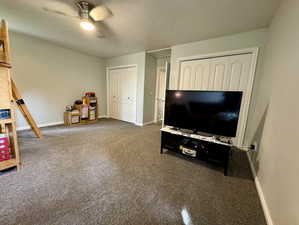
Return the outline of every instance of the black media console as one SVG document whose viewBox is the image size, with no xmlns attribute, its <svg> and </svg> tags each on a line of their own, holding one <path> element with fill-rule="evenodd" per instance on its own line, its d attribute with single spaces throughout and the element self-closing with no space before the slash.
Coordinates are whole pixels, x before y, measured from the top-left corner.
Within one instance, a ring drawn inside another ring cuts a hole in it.
<svg viewBox="0 0 299 225">
<path fill-rule="evenodd" d="M 232 145 L 215 140 L 213 137 L 205 137 L 198 135 L 194 135 L 185 133 L 178 131 L 173 130 L 166 127 L 161 129 L 161 154 L 163 154 L 163 150 L 164 148 L 187 156 L 199 159 L 210 162 L 214 162 L 224 167 L 224 174 L 226 177 L 228 170 L 229 162 L 229 158 Z"/>
</svg>

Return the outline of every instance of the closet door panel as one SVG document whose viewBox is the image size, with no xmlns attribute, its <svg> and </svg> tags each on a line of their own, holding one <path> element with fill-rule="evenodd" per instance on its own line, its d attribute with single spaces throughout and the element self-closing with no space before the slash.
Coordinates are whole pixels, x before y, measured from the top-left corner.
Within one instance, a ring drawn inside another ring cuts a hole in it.
<svg viewBox="0 0 299 225">
<path fill-rule="evenodd" d="M 136 67 L 129 67 L 127 68 L 123 68 L 110 70 L 109 75 L 109 94 L 110 102 L 109 108 L 110 117 L 121 120 L 129 122 L 136 122 L 136 98 L 137 82 Z"/>
<path fill-rule="evenodd" d="M 122 120 L 130 122 L 135 122 L 136 114 L 136 86 L 137 84 L 136 69 L 135 67 L 131 67 L 123 70 L 122 77 L 122 82 L 121 86 L 122 92 L 121 91 L 122 115 Z"/>
<path fill-rule="evenodd" d="M 192 71 L 192 63 L 190 66 L 190 63 L 185 63 L 183 67 L 182 68 L 182 76 L 180 78 L 181 80 L 180 85 L 180 89 L 182 90 L 186 90 L 186 88 L 187 88 L 191 89 L 191 85 Z"/>
<path fill-rule="evenodd" d="M 243 91 L 242 102 L 239 117 L 239 121 L 238 126 L 236 138 L 235 137 L 234 143 L 240 146 L 242 145 L 242 142 L 245 131 L 247 119 L 247 116 L 249 108 L 250 103 L 250 99 L 252 88 L 250 80 L 251 80 L 250 73 L 251 75 L 251 67 L 252 55 L 250 54 L 245 54 L 247 55 L 231 56 L 229 59 L 229 65 L 231 69 L 231 77 L 230 90 L 235 91 Z"/>
<path fill-rule="evenodd" d="M 209 83 L 208 90 L 224 90 L 225 81 L 227 74 L 227 70 L 228 66 L 227 59 L 223 58 L 218 58 L 214 59 L 211 59 L 210 62 L 210 66 L 211 70 L 210 75 L 210 79 Z"/>
<path fill-rule="evenodd" d="M 110 103 L 109 107 L 110 113 L 110 117 L 117 119 L 118 119 L 119 110 L 118 105 L 118 80 L 117 82 L 118 71 L 114 70 L 111 70 L 109 76 L 109 96 L 110 100 L 109 103 Z"/>
<path fill-rule="evenodd" d="M 193 61 L 187 61 L 182 63 L 181 66 L 179 90 L 192 90 L 207 89 L 209 85 L 209 78 L 210 80 L 209 72 L 210 68 L 209 67 L 209 61 L 207 60 L 197 60 Z"/>
<path fill-rule="evenodd" d="M 129 91 L 128 99 L 130 111 L 129 116 L 129 121 L 132 122 L 136 122 L 136 103 L 137 99 L 136 95 L 137 91 L 137 71 L 136 67 L 131 67 L 129 71 Z"/>
<path fill-rule="evenodd" d="M 227 91 L 242 91 L 243 95 L 236 138 L 234 140 L 235 145 L 241 145 L 242 143 L 246 125 L 247 115 L 249 107 L 252 86 L 251 81 L 251 70 L 252 54 L 243 54 L 239 55 L 222 57 L 199 60 L 183 61 L 180 66 L 179 90 L 204 90 Z"/>
</svg>

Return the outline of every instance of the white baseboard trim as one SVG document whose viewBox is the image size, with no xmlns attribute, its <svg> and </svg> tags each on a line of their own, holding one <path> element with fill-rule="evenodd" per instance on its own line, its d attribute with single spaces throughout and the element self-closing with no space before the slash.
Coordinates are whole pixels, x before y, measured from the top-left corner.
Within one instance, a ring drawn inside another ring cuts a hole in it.
<svg viewBox="0 0 299 225">
<path fill-rule="evenodd" d="M 42 124 L 38 124 L 38 126 L 39 128 L 58 125 L 64 124 L 64 121 L 57 121 L 59 122 L 46 123 Z M 17 127 L 17 131 L 19 131 L 28 130 L 32 128 L 28 125 L 26 126 Z M 99 119 L 104 118 L 109 118 L 105 115 L 102 115 L 98 116 Z"/>
<path fill-rule="evenodd" d="M 57 121 L 59 122 L 46 123 L 42 124 L 38 124 L 38 126 L 39 128 L 58 125 L 64 124 L 64 121 Z M 28 130 L 32 128 L 28 125 L 28 126 L 17 127 L 17 131 Z"/>
<path fill-rule="evenodd" d="M 266 219 L 267 225 L 274 225 L 273 219 L 272 219 L 270 211 L 264 195 L 261 185 L 257 176 L 257 174 L 254 166 L 250 156 L 248 151 L 247 154 L 247 155 L 249 162 L 252 173 L 254 177 L 254 180 L 255 184 L 260 200 L 264 213 Z"/>
<path fill-rule="evenodd" d="M 148 121 L 150 122 L 140 123 L 135 123 L 135 125 L 140 126 L 144 126 L 155 123 L 155 121 Z"/>
<path fill-rule="evenodd" d="M 155 123 L 155 121 L 151 121 L 143 123 L 143 126 L 149 125 Z"/>
</svg>

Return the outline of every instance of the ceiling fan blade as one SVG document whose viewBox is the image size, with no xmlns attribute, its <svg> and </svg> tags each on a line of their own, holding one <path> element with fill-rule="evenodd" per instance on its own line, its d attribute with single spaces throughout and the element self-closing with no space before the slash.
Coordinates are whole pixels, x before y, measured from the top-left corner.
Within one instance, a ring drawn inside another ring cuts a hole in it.
<svg viewBox="0 0 299 225">
<path fill-rule="evenodd" d="M 47 2 L 42 9 L 48 12 L 56 13 L 56 14 L 64 16 L 74 17 L 78 17 L 79 15 L 77 9 L 70 5 L 60 1 L 54 0 Z"/>
<path fill-rule="evenodd" d="M 97 32 L 96 35 L 97 38 L 102 39 L 106 38 L 106 36 L 101 32 Z"/>
<path fill-rule="evenodd" d="M 47 12 L 54 13 L 62 16 L 73 17 L 78 18 L 76 16 L 68 15 L 67 13 L 57 10 L 50 9 L 46 7 L 43 7 L 42 9 Z"/>
<path fill-rule="evenodd" d="M 95 30 L 95 36 L 100 39 L 106 38 L 105 31 L 103 27 L 101 22 L 97 22 L 99 23 L 94 23 L 96 29 Z"/>
<path fill-rule="evenodd" d="M 106 19 L 107 18 L 112 15 L 111 11 L 104 5 L 99 5 L 101 6 L 98 6 L 92 9 L 89 14 L 91 18 L 95 21 L 102 21 Z"/>
</svg>

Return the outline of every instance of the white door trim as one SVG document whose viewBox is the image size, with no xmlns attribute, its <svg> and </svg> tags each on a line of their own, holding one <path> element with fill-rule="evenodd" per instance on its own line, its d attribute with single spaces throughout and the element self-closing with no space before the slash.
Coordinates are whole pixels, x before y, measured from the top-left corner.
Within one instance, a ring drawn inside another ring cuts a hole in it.
<svg viewBox="0 0 299 225">
<path fill-rule="evenodd" d="M 112 70 L 118 69 L 131 68 L 135 68 L 136 70 L 136 94 L 135 92 L 136 100 L 136 106 L 135 111 L 136 109 L 136 114 L 134 123 L 137 123 L 137 105 L 138 105 L 137 101 L 138 95 L 137 97 L 138 83 L 138 65 L 136 64 L 131 64 L 127 65 L 123 65 L 110 67 L 106 67 L 106 90 L 107 88 L 106 92 L 107 112 L 107 117 L 110 118 L 110 100 L 109 102 L 110 97 L 109 92 L 110 94 L 110 81 L 109 77 L 111 69 Z"/>
<path fill-rule="evenodd" d="M 156 70 L 156 82 L 155 97 L 155 102 L 154 111 L 155 109 L 154 116 L 154 122 L 157 123 L 157 103 L 158 87 L 159 82 L 158 75 L 160 67 L 157 67 Z"/>
<path fill-rule="evenodd" d="M 256 71 L 257 60 L 258 56 L 259 48 L 257 47 L 253 47 L 255 48 L 242 49 L 213 53 L 208 54 L 191 56 L 185 57 L 181 57 L 177 59 L 177 66 L 178 64 L 177 73 L 177 89 L 179 89 L 181 80 L 180 72 L 181 70 L 181 63 L 185 61 L 198 60 L 213 58 L 230 56 L 248 54 L 252 54 L 252 60 L 250 68 L 250 78 L 249 82 L 250 88 L 249 99 L 250 99 L 249 103 L 248 110 L 245 114 L 245 120 L 242 128 L 241 129 L 245 131 L 241 134 L 241 142 L 243 145 L 246 128 L 246 127 L 248 119 L 248 112 L 250 108 L 251 103 L 251 99 L 253 87 L 254 79 Z"/>
<path fill-rule="evenodd" d="M 165 77 L 166 75 L 167 76 L 166 71 L 167 73 L 166 69 L 168 61 L 167 63 L 166 61 L 165 66 L 158 66 L 156 69 L 156 83 L 155 98 L 155 109 L 154 122 L 157 123 L 158 121 L 157 119 L 158 115 L 157 110 L 158 112 L 158 103 L 157 105 L 158 99 L 157 101 L 158 96 L 159 86 L 159 82 L 158 75 L 160 70 L 163 69 L 165 70 Z M 167 77 L 166 77 L 165 81 L 165 85 L 166 87 L 167 78 Z M 166 88 L 167 90 L 167 87 Z"/>
</svg>

